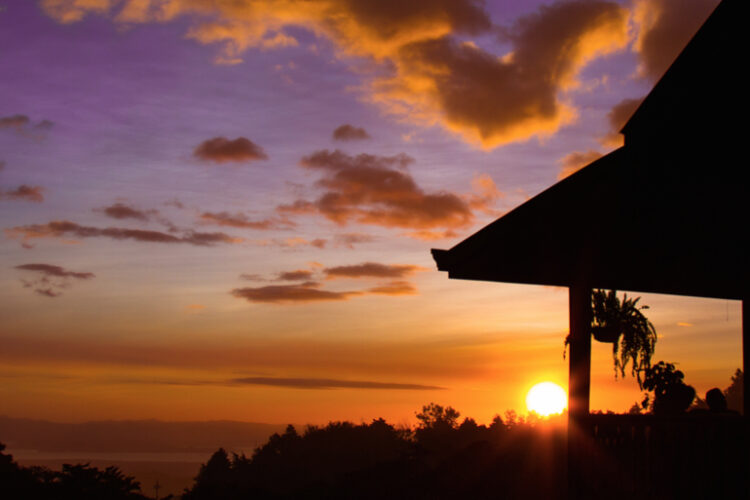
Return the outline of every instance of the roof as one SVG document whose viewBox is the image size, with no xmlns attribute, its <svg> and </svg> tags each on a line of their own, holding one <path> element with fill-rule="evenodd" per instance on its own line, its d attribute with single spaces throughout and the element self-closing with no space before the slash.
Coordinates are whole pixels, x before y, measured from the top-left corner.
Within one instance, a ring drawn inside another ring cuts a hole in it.
<svg viewBox="0 0 750 500">
<path fill-rule="evenodd" d="M 721 20 L 735 22 L 731 9 L 741 4 L 740 0 L 724 0 L 625 126 L 626 146 L 603 157 L 556 184 L 448 250 L 432 250 L 438 269 L 449 273 L 449 278 L 560 286 L 579 284 L 601 288 L 737 299 L 748 296 L 749 221 L 746 151 L 739 139 L 742 130 L 728 122 L 745 95 L 694 93 L 703 84 L 683 79 L 703 71 L 704 54 L 731 49 L 731 53 L 714 59 L 735 60 L 732 68 L 721 67 L 719 82 L 711 85 L 722 86 L 721 79 L 738 70 L 745 44 L 728 48 Z M 688 102 L 672 99 L 687 92 L 694 99 Z M 674 116 L 683 117 L 666 129 L 660 128 Z M 715 102 L 736 101 L 734 106 L 716 107 Z M 729 81 L 729 87 L 740 85 Z"/>
</svg>

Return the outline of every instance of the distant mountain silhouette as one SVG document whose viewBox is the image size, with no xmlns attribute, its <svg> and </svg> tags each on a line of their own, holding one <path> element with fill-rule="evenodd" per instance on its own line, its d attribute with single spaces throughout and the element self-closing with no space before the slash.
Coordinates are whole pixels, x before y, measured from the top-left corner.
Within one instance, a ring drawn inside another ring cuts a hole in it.
<svg viewBox="0 0 750 500">
<path fill-rule="evenodd" d="M 60 423 L 38 420 L 0 416 L 0 440 L 11 450 L 27 449 L 52 452 L 189 452 L 210 453 L 221 447 L 234 450 L 251 450 L 265 442 L 273 433 L 283 431 L 286 425 L 229 421 L 187 422 L 170 422 L 154 420 L 114 421 L 100 421 L 80 423 Z"/>
</svg>

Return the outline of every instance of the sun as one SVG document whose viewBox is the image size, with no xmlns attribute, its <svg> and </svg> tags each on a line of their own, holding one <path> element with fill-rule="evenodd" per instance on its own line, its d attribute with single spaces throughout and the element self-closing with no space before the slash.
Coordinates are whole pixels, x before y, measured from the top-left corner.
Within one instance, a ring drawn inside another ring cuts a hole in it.
<svg viewBox="0 0 750 500">
<path fill-rule="evenodd" d="M 548 416 L 554 414 L 560 414 L 567 406 L 567 396 L 565 390 L 557 384 L 550 382 L 543 382 L 535 385 L 528 392 L 526 398 L 527 407 L 529 411 L 533 411 L 542 416 Z"/>
</svg>

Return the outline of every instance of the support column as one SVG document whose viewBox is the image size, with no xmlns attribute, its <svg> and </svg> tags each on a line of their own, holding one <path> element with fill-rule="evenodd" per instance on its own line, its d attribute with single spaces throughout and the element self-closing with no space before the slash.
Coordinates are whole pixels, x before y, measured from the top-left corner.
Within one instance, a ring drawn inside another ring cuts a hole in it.
<svg viewBox="0 0 750 500">
<path fill-rule="evenodd" d="M 591 339 L 590 326 L 592 317 L 591 302 L 592 291 L 590 287 L 577 285 L 569 287 L 569 320 L 570 324 L 569 363 L 569 378 L 568 401 L 569 423 L 579 417 L 586 417 L 589 413 L 590 381 L 591 351 Z"/>
<path fill-rule="evenodd" d="M 750 325 L 748 324 L 750 321 L 750 300 L 746 298 L 742 300 L 742 334 L 743 370 L 744 383 L 743 384 L 743 413 L 746 419 L 750 419 L 750 385 L 747 380 L 747 373 L 750 366 Z"/>
<path fill-rule="evenodd" d="M 568 499 L 586 498 L 584 451 L 587 433 L 583 420 L 589 413 L 590 381 L 591 349 L 591 338 L 590 327 L 592 315 L 591 304 L 592 289 L 587 286 L 575 285 L 569 287 L 569 372 L 568 407 Z"/>
</svg>

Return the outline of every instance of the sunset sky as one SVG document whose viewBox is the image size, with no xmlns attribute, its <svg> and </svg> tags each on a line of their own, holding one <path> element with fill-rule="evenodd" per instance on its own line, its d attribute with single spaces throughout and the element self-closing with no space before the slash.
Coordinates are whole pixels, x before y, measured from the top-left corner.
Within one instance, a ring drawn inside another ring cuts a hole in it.
<svg viewBox="0 0 750 500">
<path fill-rule="evenodd" d="M 619 128 L 715 6 L 716 0 L 559 1 L 469 0 L 0 0 L 0 414 L 71 422 L 100 419 L 231 420 L 278 423 L 385 418 L 394 423 L 413 423 L 414 411 L 430 401 L 450 405 L 483 423 L 511 408 L 525 413 L 525 394 L 533 384 L 550 379 L 567 388 L 567 363 L 562 357 L 568 318 L 566 289 L 450 280 L 436 269 L 429 248 L 448 248 L 571 172 L 620 145 Z M 741 362 L 740 305 L 734 301 L 643 295 L 660 338 L 654 359 L 675 362 L 701 396 L 713 386 L 726 387 Z M 591 408 L 624 411 L 643 396 L 632 378 L 615 381 L 609 345 L 594 344 Z"/>
</svg>

